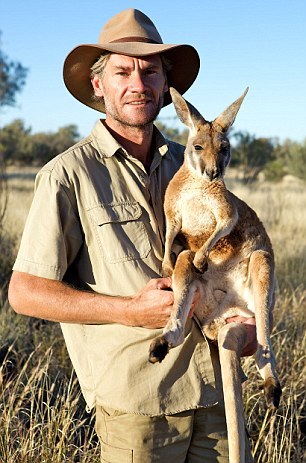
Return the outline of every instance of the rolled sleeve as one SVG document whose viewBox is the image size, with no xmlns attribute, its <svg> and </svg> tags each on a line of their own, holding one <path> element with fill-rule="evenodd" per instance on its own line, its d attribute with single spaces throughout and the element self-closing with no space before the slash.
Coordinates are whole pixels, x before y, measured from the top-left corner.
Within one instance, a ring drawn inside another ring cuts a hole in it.
<svg viewBox="0 0 306 463">
<path fill-rule="evenodd" d="M 69 192 L 69 187 L 60 183 L 51 172 L 40 172 L 36 179 L 34 198 L 29 213 L 24 230 L 18 255 L 15 263 L 13 269 L 19 271 L 50 279 L 62 280 L 69 266 L 74 261 L 83 241 L 82 233 L 76 207 L 72 203 Z"/>
</svg>

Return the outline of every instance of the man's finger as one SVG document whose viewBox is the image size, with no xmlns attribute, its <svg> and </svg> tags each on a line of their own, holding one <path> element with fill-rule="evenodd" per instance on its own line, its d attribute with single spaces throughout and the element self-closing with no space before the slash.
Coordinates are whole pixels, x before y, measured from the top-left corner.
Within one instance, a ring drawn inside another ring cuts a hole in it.
<svg viewBox="0 0 306 463">
<path fill-rule="evenodd" d="M 171 289 L 172 281 L 170 277 L 167 277 L 163 278 L 157 279 L 156 286 L 157 289 L 163 290 L 167 289 Z"/>
</svg>

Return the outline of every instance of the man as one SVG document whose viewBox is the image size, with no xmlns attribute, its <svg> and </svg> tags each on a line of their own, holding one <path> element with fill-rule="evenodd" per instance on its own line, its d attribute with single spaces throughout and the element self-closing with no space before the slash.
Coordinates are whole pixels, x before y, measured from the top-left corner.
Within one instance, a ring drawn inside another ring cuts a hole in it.
<svg viewBox="0 0 306 463">
<path fill-rule="evenodd" d="M 89 136 L 42 168 L 36 179 L 36 191 L 23 236 L 9 289 L 10 302 L 17 312 L 61 323 L 67 346 L 89 409 L 96 407 L 96 427 L 101 443 L 102 461 L 113 462 L 131 461 L 141 463 L 156 461 L 182 463 L 228 461 L 225 422 L 216 349 L 208 344 L 195 320 L 190 318 L 187 325 L 185 342 L 173 350 L 161 364 L 153 365 L 148 362 L 148 351 L 151 340 L 159 334 L 169 318 L 173 301 L 170 278 L 160 278 L 164 239 L 163 198 L 166 186 L 183 161 L 183 146 L 165 140 L 153 124 L 161 107 L 170 102 L 168 86 L 172 85 L 184 94 L 198 74 L 199 60 L 196 50 L 188 45 L 165 45 L 151 20 L 140 11 L 129 9 L 111 18 L 102 30 L 98 45 L 80 45 L 69 54 L 64 64 L 64 80 L 69 91 L 81 102 L 106 114 L 105 120 L 100 120 Z M 250 342 L 254 342 L 253 321 L 247 320 Z"/>
</svg>

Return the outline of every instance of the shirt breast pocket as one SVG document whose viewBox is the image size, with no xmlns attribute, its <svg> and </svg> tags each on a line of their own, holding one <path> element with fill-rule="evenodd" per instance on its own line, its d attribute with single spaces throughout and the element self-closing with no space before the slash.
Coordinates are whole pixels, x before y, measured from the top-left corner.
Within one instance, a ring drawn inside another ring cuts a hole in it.
<svg viewBox="0 0 306 463">
<path fill-rule="evenodd" d="M 108 263 L 116 263 L 124 261 L 142 259 L 148 256 L 151 249 L 148 233 L 144 221 L 144 214 L 139 203 L 135 202 L 131 203 L 125 203 L 113 205 L 101 205 L 94 207 L 89 210 L 90 216 L 94 226 L 95 232 L 103 257 Z"/>
</svg>

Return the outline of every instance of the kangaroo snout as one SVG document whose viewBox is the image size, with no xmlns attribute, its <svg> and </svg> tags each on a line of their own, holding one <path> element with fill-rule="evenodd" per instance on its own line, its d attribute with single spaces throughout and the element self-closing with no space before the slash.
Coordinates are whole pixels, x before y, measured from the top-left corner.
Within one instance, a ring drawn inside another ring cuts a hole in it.
<svg viewBox="0 0 306 463">
<path fill-rule="evenodd" d="M 205 172 L 210 181 L 212 181 L 221 177 L 222 177 L 222 170 L 219 168 L 217 167 L 212 169 L 208 168 L 205 169 Z"/>
</svg>

